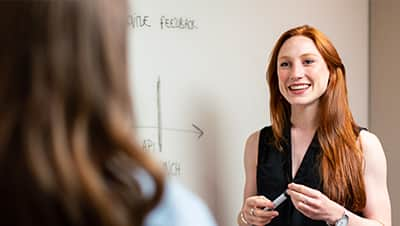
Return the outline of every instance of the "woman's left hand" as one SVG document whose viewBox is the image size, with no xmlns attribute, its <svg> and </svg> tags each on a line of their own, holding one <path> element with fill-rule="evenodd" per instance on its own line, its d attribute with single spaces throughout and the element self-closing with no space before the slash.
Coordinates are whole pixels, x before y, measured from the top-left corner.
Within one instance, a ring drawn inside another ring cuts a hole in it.
<svg viewBox="0 0 400 226">
<path fill-rule="evenodd" d="M 331 200 L 325 195 L 319 191 L 300 184 L 290 183 L 287 192 L 291 199 L 296 209 L 303 214 L 308 217 L 314 220 L 320 220 L 325 221 L 329 223 L 334 223 L 343 216 L 345 210 L 342 206 L 335 202 Z"/>
</svg>

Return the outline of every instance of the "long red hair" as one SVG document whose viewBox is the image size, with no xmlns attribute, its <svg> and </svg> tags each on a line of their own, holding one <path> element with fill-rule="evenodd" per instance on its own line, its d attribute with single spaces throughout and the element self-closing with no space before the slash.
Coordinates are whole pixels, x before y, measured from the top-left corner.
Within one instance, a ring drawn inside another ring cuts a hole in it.
<svg viewBox="0 0 400 226">
<path fill-rule="evenodd" d="M 361 148 L 357 143 L 359 128 L 354 119 L 349 107 L 347 95 L 347 90 L 345 78 L 345 68 L 334 46 L 324 34 L 318 30 L 307 25 L 303 25 L 289 30 L 282 34 L 275 45 L 271 55 L 267 71 L 267 78 L 270 89 L 270 109 L 273 133 L 276 141 L 275 145 L 281 150 L 280 144 L 283 138 L 283 132 L 284 126 L 290 122 L 290 105 L 282 95 L 279 90 L 277 68 L 277 57 L 280 50 L 285 41 L 294 36 L 304 36 L 311 39 L 327 64 L 330 74 L 329 82 L 326 91 L 320 98 L 320 102 L 319 113 L 320 117 L 319 126 L 317 130 L 318 140 L 322 149 L 320 172 L 324 193 L 331 199 L 353 211 L 361 212 L 366 204 L 366 196 L 365 187 L 363 179 L 363 154 Z"/>
</svg>

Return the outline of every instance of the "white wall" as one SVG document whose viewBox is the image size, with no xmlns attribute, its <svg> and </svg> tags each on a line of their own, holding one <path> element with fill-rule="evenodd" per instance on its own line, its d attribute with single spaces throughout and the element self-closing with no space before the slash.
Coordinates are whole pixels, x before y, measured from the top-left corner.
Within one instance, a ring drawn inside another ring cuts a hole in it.
<svg viewBox="0 0 400 226">
<path fill-rule="evenodd" d="M 336 46 L 347 68 L 350 102 L 354 114 L 358 122 L 368 127 L 368 0 L 341 0 L 331 1 L 309 0 L 295 1 L 249 0 L 132 0 L 131 19 L 146 16 L 151 27 L 146 26 L 133 28 L 130 22 L 130 68 L 132 75 L 132 84 L 138 131 L 141 143 L 147 142 L 147 149 L 168 166 L 167 172 L 204 198 L 212 210 L 221 226 L 235 225 L 237 213 L 241 205 L 244 180 L 243 158 L 243 148 L 245 140 L 251 132 L 269 124 L 268 93 L 265 78 L 265 70 L 267 59 L 274 43 L 281 33 L 294 26 L 309 24 L 315 26 L 328 35 Z M 160 20 L 163 17 L 180 17 L 194 21 L 197 29 L 161 29 Z M 204 136 L 197 138 L 192 123 L 204 130 Z"/>
<path fill-rule="evenodd" d="M 399 24 L 400 18 L 400 2 L 396 0 L 371 0 L 371 80 L 370 127 L 370 128 L 380 139 L 383 145 L 388 165 L 388 183 L 392 207 L 392 225 L 400 225 L 400 217 L 398 213 L 400 209 L 400 183 L 398 179 L 397 173 L 400 169 L 398 162 L 400 161 L 400 154 L 398 151 L 399 141 L 399 135 L 398 128 L 400 128 L 400 104 L 398 90 L 398 86 L 400 83 L 400 73 L 398 67 L 400 47 L 400 28 Z"/>
</svg>

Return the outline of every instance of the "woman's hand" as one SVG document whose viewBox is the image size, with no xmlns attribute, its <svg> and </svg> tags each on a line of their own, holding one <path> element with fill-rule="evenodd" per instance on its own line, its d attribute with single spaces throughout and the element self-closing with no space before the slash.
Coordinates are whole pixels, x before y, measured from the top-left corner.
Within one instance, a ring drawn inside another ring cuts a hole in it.
<svg viewBox="0 0 400 226">
<path fill-rule="evenodd" d="M 300 184 L 291 183 L 288 186 L 287 194 L 291 197 L 292 202 L 297 210 L 306 216 L 314 220 L 320 220 L 325 221 L 330 224 L 333 224 L 343 216 L 345 210 L 342 206 L 335 202 L 331 200 L 325 195 L 319 191 Z"/>
<path fill-rule="evenodd" d="M 241 211 L 242 211 L 244 219 L 250 225 L 259 226 L 263 226 L 266 224 L 270 223 L 272 219 L 279 215 L 280 214 L 276 211 L 270 211 L 262 210 L 266 207 L 269 208 L 273 208 L 273 203 L 265 197 L 263 196 L 251 196 L 246 199 Z"/>
</svg>

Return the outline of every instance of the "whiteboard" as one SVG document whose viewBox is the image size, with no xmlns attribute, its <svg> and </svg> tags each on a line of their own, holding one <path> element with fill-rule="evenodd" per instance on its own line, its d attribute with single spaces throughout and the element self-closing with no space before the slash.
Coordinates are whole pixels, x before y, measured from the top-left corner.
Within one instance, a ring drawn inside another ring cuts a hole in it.
<svg viewBox="0 0 400 226">
<path fill-rule="evenodd" d="M 128 19 L 129 39 L 129 70 L 132 75 L 130 81 L 137 123 L 136 128 L 139 143 L 160 161 L 169 176 L 180 181 L 206 201 L 220 225 L 236 225 L 236 217 L 241 205 L 244 181 L 243 154 L 244 142 L 250 133 L 270 123 L 268 103 L 269 97 L 265 74 L 267 60 L 274 43 L 282 32 L 294 26 L 309 24 L 318 28 L 330 37 L 343 59 L 347 69 L 350 103 L 356 119 L 361 125 L 367 126 L 368 116 L 368 0 L 336 1 L 304 0 L 298 1 L 245 0 L 131 0 L 131 7 Z"/>
</svg>

